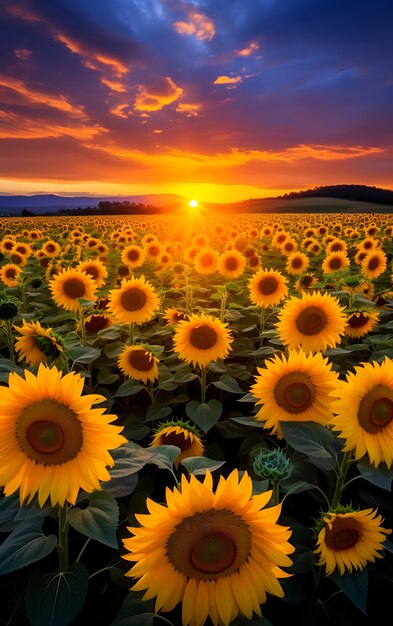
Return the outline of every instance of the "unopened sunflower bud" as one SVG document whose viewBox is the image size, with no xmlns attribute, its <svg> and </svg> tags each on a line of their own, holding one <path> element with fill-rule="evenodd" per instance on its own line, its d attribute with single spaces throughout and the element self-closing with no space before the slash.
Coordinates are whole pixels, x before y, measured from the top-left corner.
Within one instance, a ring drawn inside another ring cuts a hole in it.
<svg viewBox="0 0 393 626">
<path fill-rule="evenodd" d="M 261 449 L 253 460 L 253 470 L 257 476 L 263 479 L 268 479 L 272 481 L 277 481 L 285 479 L 289 477 L 292 471 L 292 464 L 291 462 L 280 449 L 271 450 Z"/>
</svg>

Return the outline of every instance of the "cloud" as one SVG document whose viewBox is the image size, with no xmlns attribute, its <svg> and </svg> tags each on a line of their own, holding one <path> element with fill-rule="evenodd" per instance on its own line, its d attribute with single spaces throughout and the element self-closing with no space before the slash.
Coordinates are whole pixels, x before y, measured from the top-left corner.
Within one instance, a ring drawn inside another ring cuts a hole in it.
<svg viewBox="0 0 393 626">
<path fill-rule="evenodd" d="M 128 118 L 129 113 L 126 112 L 126 110 L 129 106 L 129 104 L 127 103 L 122 103 L 124 104 L 120 104 L 116 105 L 110 109 L 110 113 L 118 117 L 120 117 L 126 119 Z"/>
<path fill-rule="evenodd" d="M 177 100 L 183 94 L 183 89 L 177 86 L 171 78 L 167 76 L 168 77 L 159 77 L 154 82 L 149 85 L 139 85 L 137 95 L 135 101 L 135 109 L 139 111 L 157 111 Z"/>
<path fill-rule="evenodd" d="M 108 87 L 113 91 L 120 93 L 126 93 L 126 89 L 123 85 L 122 83 L 108 79 L 104 77 L 100 78 L 100 82 Z"/>
<path fill-rule="evenodd" d="M 129 67 L 111 54 L 106 54 L 89 46 L 86 42 L 77 39 L 65 34 L 62 32 L 58 32 L 54 35 L 58 41 L 62 43 L 72 52 L 80 56 L 84 65 L 90 69 L 98 71 L 102 71 L 105 67 L 109 66 L 117 77 L 120 77 L 129 71 Z"/>
<path fill-rule="evenodd" d="M 187 20 L 174 22 L 173 27 L 178 34 L 183 35 L 193 36 L 200 40 L 212 41 L 216 33 L 214 21 L 201 12 L 192 7 L 186 7 L 185 10 Z"/>
<path fill-rule="evenodd" d="M 32 50 L 31 50 L 24 48 L 15 48 L 14 53 L 15 57 L 20 60 L 25 61 L 29 60 L 32 53 Z"/>
<path fill-rule="evenodd" d="M 177 107 L 176 110 L 177 112 L 186 114 L 187 117 L 198 117 L 202 108 L 202 104 L 198 104 L 186 103 L 180 102 Z"/>
<path fill-rule="evenodd" d="M 232 85 L 234 84 L 238 84 L 242 82 L 242 77 L 240 76 L 231 77 L 226 75 L 220 75 L 214 80 L 212 84 L 219 85 L 224 85 L 228 84 Z"/>
<path fill-rule="evenodd" d="M 89 140 L 103 132 L 107 132 L 106 129 L 98 125 L 78 124 L 60 124 L 42 119 L 29 119 L 24 116 L 8 111 L 0 111 L 0 139 L 35 139 L 65 137 L 71 137 L 83 141 Z"/>
<path fill-rule="evenodd" d="M 0 75 L 0 87 L 5 88 L 6 92 L 3 97 L 0 94 L 0 99 L 6 102 L 10 101 L 8 90 L 19 96 L 26 103 L 50 107 L 66 113 L 74 117 L 81 117 L 86 118 L 86 114 L 83 106 L 78 106 L 68 101 L 64 95 L 60 94 L 48 94 L 34 89 L 27 86 L 24 81 L 4 75 Z"/>
<path fill-rule="evenodd" d="M 237 56 L 246 57 L 251 55 L 259 49 L 259 44 L 256 42 L 250 42 L 250 44 L 246 47 L 242 49 L 236 51 Z"/>
</svg>

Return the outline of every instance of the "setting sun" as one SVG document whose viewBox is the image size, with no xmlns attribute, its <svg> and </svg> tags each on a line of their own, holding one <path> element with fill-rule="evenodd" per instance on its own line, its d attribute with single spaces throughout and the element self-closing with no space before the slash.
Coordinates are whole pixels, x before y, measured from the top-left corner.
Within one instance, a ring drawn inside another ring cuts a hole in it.
<svg viewBox="0 0 393 626">
<path fill-rule="evenodd" d="M 190 200 L 189 204 L 190 208 L 194 208 L 198 207 L 198 201 L 194 199 Z"/>
</svg>

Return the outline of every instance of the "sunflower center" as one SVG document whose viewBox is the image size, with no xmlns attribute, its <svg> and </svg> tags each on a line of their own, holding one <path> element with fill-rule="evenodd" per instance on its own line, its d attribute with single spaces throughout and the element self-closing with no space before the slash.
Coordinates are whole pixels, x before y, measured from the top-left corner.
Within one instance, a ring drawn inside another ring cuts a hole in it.
<svg viewBox="0 0 393 626">
<path fill-rule="evenodd" d="M 68 298 L 75 299 L 83 297 L 85 293 L 85 287 L 83 283 L 79 280 L 75 278 L 73 278 L 65 281 L 63 285 L 63 292 Z"/>
<path fill-rule="evenodd" d="M 83 438 L 82 426 L 76 414 L 67 406 L 51 398 L 46 398 L 26 406 L 21 412 L 17 420 L 16 430 L 19 444 L 23 452 L 30 458 L 43 465 L 59 465 L 67 462 L 75 458 L 82 446 Z"/>
<path fill-rule="evenodd" d="M 55 246 L 52 244 L 48 244 L 46 247 L 47 251 L 50 252 L 50 253 L 55 251 Z"/>
<path fill-rule="evenodd" d="M 13 280 L 16 278 L 16 270 L 13 268 L 11 268 L 6 271 L 6 276 L 8 279 Z"/>
<path fill-rule="evenodd" d="M 339 258 L 334 258 L 330 260 L 329 264 L 330 268 L 334 270 L 338 270 L 341 266 L 341 259 Z"/>
<path fill-rule="evenodd" d="M 200 259 L 200 262 L 203 267 L 210 267 L 210 266 L 212 263 L 212 259 L 211 255 L 207 254 L 203 255 L 202 255 Z"/>
<path fill-rule="evenodd" d="M 349 318 L 347 324 L 352 328 L 360 328 L 367 324 L 368 320 L 369 322 L 369 318 L 368 316 L 363 314 L 363 313 L 358 314 L 360 315 L 354 315 Z"/>
<path fill-rule="evenodd" d="M 158 246 L 151 246 L 149 249 L 149 254 L 152 256 L 158 256 L 158 255 L 160 252 L 160 250 Z"/>
<path fill-rule="evenodd" d="M 325 527 L 325 542 L 327 547 L 332 550 L 342 550 L 352 548 L 359 540 L 361 535 L 359 525 L 355 519 L 336 517 L 333 521 L 331 529 L 327 524 Z"/>
<path fill-rule="evenodd" d="M 316 306 L 309 306 L 300 312 L 296 320 L 296 327 L 301 334 L 309 336 L 315 335 L 321 332 L 326 326 L 328 321 L 326 313 L 320 308 Z"/>
<path fill-rule="evenodd" d="M 163 434 L 162 439 L 162 445 L 173 445 L 179 447 L 183 451 L 187 450 L 192 447 L 193 442 L 190 436 L 185 439 L 184 433 L 169 432 L 171 433 Z"/>
<path fill-rule="evenodd" d="M 41 454 L 51 454 L 59 451 L 64 441 L 64 435 L 62 430 L 59 425 L 48 420 L 38 420 L 38 421 L 31 423 L 26 432 L 26 438 L 28 442 L 35 451 Z"/>
<path fill-rule="evenodd" d="M 226 509 L 220 510 L 213 509 L 208 511 L 197 513 L 191 517 L 186 518 L 177 526 L 167 542 L 166 555 L 177 570 L 190 578 L 201 580 L 214 580 L 238 570 L 246 561 L 249 557 L 251 545 L 251 536 L 247 525 L 241 517 Z"/>
<path fill-rule="evenodd" d="M 237 269 L 238 265 L 237 260 L 233 257 L 228 257 L 225 262 L 225 266 L 228 271 L 233 271 Z"/>
<path fill-rule="evenodd" d="M 277 290 L 278 284 L 276 278 L 270 276 L 265 278 L 261 279 L 258 284 L 258 288 L 261 294 L 264 295 L 269 295 L 273 294 Z"/>
<path fill-rule="evenodd" d="M 299 269 L 302 265 L 302 259 L 299 257 L 297 257 L 292 260 L 292 267 L 295 269 Z"/>
<path fill-rule="evenodd" d="M 147 299 L 146 294 L 140 289 L 136 287 L 131 287 L 122 294 L 120 301 L 123 308 L 128 311 L 136 311 L 142 309 L 146 303 Z"/>
<path fill-rule="evenodd" d="M 91 317 L 85 321 L 85 327 L 88 333 L 96 333 L 101 330 L 107 327 L 110 323 L 108 319 L 105 315 L 94 315 L 89 316 Z"/>
<path fill-rule="evenodd" d="M 358 417 L 359 423 L 364 430 L 369 433 L 374 434 L 384 429 L 393 419 L 393 390 L 383 385 L 377 385 L 364 396 L 360 402 L 358 412 Z"/>
<path fill-rule="evenodd" d="M 136 261 L 139 257 L 139 253 L 137 250 L 133 249 L 130 249 L 127 254 L 127 258 L 131 261 Z"/>
<path fill-rule="evenodd" d="M 273 392 L 276 401 L 279 406 L 290 413 L 300 413 L 306 411 L 313 404 L 315 396 L 315 388 L 310 378 L 305 374 L 301 372 L 292 372 L 283 376 L 276 385 Z"/>
<path fill-rule="evenodd" d="M 91 276 L 94 280 L 96 280 L 98 276 L 98 270 L 95 266 L 91 265 L 88 265 L 84 270 L 86 273 L 87 274 Z"/>
<path fill-rule="evenodd" d="M 368 269 L 372 271 L 378 268 L 379 264 L 379 261 L 378 257 L 372 257 L 369 262 L 368 265 Z"/>
<path fill-rule="evenodd" d="M 199 326 L 192 329 L 190 333 L 190 342 L 192 346 L 198 349 L 203 350 L 207 350 L 212 348 L 216 345 L 217 341 L 217 334 L 215 330 L 208 326 Z"/>
<path fill-rule="evenodd" d="M 129 362 L 132 367 L 138 370 L 147 372 L 152 368 L 154 364 L 154 360 L 152 356 L 147 352 L 143 349 L 139 349 L 137 350 L 133 350 L 129 355 Z"/>
</svg>

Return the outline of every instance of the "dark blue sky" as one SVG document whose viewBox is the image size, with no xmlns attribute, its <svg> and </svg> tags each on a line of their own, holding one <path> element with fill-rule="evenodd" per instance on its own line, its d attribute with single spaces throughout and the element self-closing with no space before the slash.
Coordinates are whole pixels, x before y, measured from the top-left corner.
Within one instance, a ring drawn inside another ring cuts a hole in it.
<svg viewBox="0 0 393 626">
<path fill-rule="evenodd" d="M 206 199 L 227 200 L 325 184 L 356 183 L 393 187 L 392 171 L 393 49 L 393 3 L 387 0 L 329 0 L 216 0 L 204 1 L 138 0 L 22 0 L 1 3 L 0 74 L 0 174 L 2 192 L 52 191 L 101 193 L 198 192 Z"/>
</svg>

